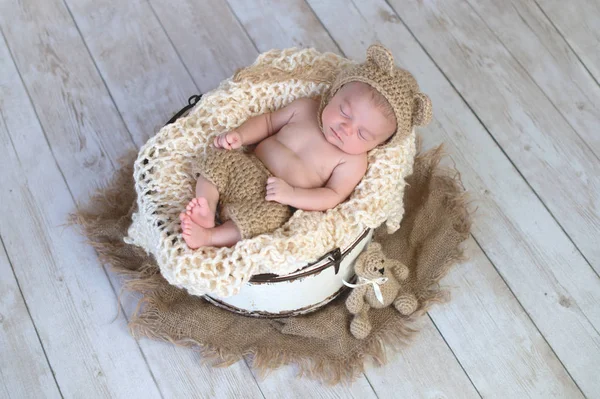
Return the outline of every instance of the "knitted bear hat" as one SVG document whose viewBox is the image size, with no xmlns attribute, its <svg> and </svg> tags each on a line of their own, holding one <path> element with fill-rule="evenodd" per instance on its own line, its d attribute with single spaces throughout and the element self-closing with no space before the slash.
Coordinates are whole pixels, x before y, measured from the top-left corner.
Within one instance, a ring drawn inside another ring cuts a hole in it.
<svg viewBox="0 0 600 399">
<path fill-rule="evenodd" d="M 391 146 L 400 143 L 411 134 L 413 126 L 425 126 L 432 120 L 432 104 L 428 96 L 420 92 L 415 78 L 407 71 L 396 66 L 394 62 L 393 56 L 389 50 L 381 45 L 375 44 L 369 47 L 367 51 L 367 61 L 361 64 L 353 64 L 340 72 L 327 92 L 323 94 L 319 110 L 319 124 L 322 130 L 322 111 L 336 93 L 344 84 L 357 81 L 368 84 L 384 96 L 393 109 L 396 120 L 397 129 L 384 146 Z"/>
</svg>

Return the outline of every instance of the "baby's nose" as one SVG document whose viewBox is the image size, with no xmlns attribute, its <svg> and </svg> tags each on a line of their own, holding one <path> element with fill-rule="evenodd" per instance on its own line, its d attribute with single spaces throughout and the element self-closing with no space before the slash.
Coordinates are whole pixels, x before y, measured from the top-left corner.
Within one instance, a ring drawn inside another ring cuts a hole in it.
<svg viewBox="0 0 600 399">
<path fill-rule="evenodd" d="M 350 136 L 352 133 L 352 127 L 345 123 L 344 123 L 341 125 L 342 129 L 341 128 L 342 132 L 345 136 Z"/>
</svg>

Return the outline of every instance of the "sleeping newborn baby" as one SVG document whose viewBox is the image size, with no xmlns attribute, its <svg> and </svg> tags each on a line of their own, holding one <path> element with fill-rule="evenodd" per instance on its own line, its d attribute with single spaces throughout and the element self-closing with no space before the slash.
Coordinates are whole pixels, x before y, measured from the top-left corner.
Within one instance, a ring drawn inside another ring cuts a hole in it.
<svg viewBox="0 0 600 399">
<path fill-rule="evenodd" d="M 396 67 L 388 50 L 377 44 L 369 48 L 367 61 L 341 72 L 320 103 L 310 98 L 301 98 L 278 110 L 250 118 L 235 130 L 219 134 L 194 170 L 198 178 L 196 185 L 196 198 L 192 199 L 180 216 L 183 238 L 191 249 L 207 246 L 231 246 L 241 240 L 272 231 L 283 225 L 292 216 L 292 208 L 314 211 L 331 209 L 348 198 L 367 170 L 367 152 L 396 136 L 406 137 L 410 132 L 404 127 L 428 122 L 431 117 L 431 105 L 429 99 L 419 91 L 415 80 L 408 72 Z M 253 152 L 242 151 L 240 147 L 256 144 Z M 217 214 L 222 223 L 216 227 L 215 220 Z"/>
</svg>

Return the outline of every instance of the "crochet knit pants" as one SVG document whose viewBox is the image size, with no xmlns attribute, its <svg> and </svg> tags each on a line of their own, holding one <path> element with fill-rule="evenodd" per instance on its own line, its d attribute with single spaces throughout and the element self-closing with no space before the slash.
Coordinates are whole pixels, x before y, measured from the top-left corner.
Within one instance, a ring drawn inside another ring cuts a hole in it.
<svg viewBox="0 0 600 399">
<path fill-rule="evenodd" d="M 194 176 L 201 175 L 217 187 L 219 194 L 219 201 L 217 209 L 217 215 L 221 221 L 232 220 L 240 231 L 242 239 L 251 238 L 255 236 L 273 231 L 283 225 L 292 216 L 292 209 L 286 205 L 275 202 L 265 200 L 267 179 L 273 176 L 255 155 L 238 150 L 224 150 L 211 147 L 207 151 L 207 156 L 201 159 L 194 169 Z"/>
</svg>

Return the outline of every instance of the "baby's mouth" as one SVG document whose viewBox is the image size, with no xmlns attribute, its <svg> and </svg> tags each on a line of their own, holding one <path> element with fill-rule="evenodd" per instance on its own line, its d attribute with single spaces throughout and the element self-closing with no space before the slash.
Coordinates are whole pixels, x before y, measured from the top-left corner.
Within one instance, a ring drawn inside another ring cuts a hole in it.
<svg viewBox="0 0 600 399">
<path fill-rule="evenodd" d="M 330 126 L 331 131 L 332 131 L 336 138 L 342 142 L 343 142 L 340 135 L 331 127 Z"/>
</svg>

